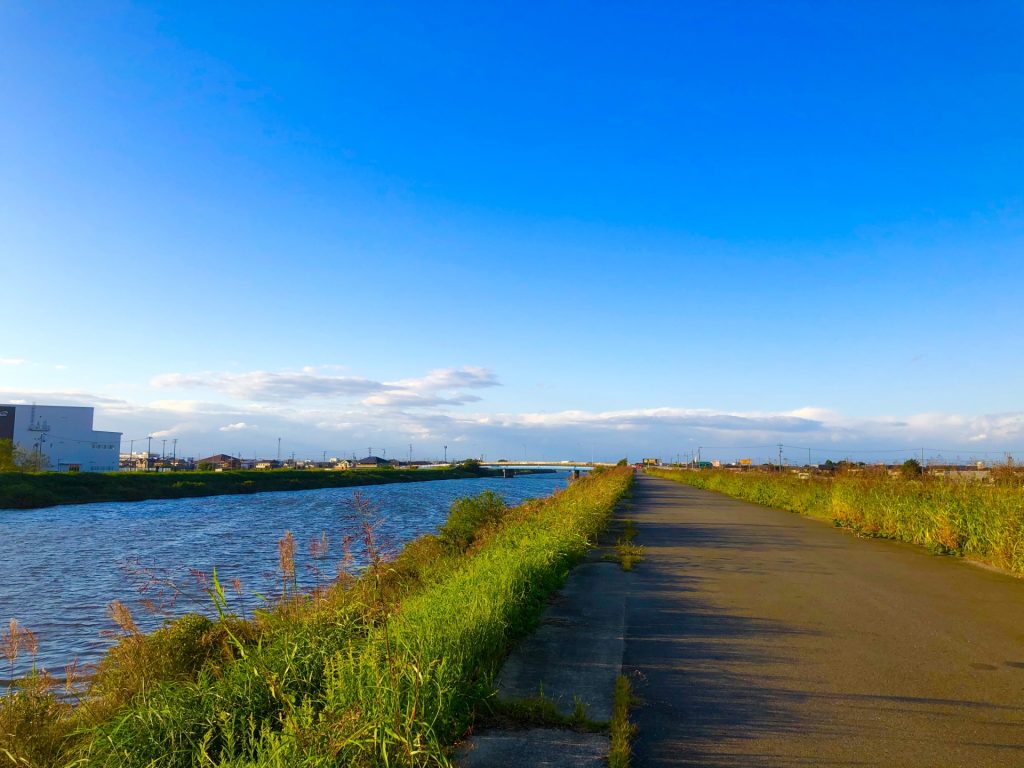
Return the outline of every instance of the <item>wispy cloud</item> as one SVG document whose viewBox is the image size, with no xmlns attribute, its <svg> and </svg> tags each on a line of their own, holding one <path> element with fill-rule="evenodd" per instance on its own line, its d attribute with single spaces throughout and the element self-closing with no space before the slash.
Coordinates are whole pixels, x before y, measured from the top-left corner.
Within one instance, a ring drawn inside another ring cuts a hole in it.
<svg viewBox="0 0 1024 768">
<path fill-rule="evenodd" d="M 154 377 L 150 384 L 156 388 L 195 389 L 202 388 L 215 390 L 235 399 L 251 402 L 279 403 L 309 399 L 322 399 L 362 397 L 362 403 L 367 406 L 384 408 L 453 406 L 478 401 L 479 397 L 461 391 L 497 386 L 499 382 L 493 373 L 485 369 L 467 366 L 459 368 L 436 369 L 421 377 L 388 382 L 378 381 L 364 377 L 329 375 L 312 368 L 291 372 L 256 371 L 240 373 L 202 373 L 198 374 L 168 373 Z"/>
<path fill-rule="evenodd" d="M 174 388 L 185 389 L 206 388 L 219 391 L 231 397 L 252 401 L 283 401 L 313 397 L 325 398 L 358 395 L 381 390 L 383 384 L 365 378 L 344 376 L 328 376 L 305 371 L 280 373 L 261 371 L 242 373 L 217 373 L 195 374 L 167 373 L 156 377 L 150 383 L 157 388 Z"/>
<path fill-rule="evenodd" d="M 20 358 L 0 358 L 0 365 L 11 366 L 17 366 L 22 365 L 27 361 Z"/>
</svg>

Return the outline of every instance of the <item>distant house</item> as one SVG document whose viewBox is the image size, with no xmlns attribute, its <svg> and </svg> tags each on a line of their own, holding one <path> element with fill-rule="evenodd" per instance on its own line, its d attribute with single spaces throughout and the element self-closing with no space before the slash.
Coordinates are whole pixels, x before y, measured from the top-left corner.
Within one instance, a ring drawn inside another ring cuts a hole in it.
<svg viewBox="0 0 1024 768">
<path fill-rule="evenodd" d="M 328 468 L 335 470 L 347 470 L 355 468 L 356 464 L 355 461 L 344 459 L 333 459 Z"/>
<path fill-rule="evenodd" d="M 276 469 L 281 467 L 281 462 L 276 460 L 264 459 L 265 460 L 260 460 L 255 463 L 255 469 L 264 470 Z"/>
<path fill-rule="evenodd" d="M 358 468 L 378 468 L 394 466 L 396 462 L 392 462 L 377 456 L 367 456 L 357 461 L 356 464 Z"/>
<path fill-rule="evenodd" d="M 230 469 L 238 469 L 242 466 L 239 458 L 224 454 L 215 454 L 217 455 L 199 459 L 196 464 L 209 464 L 215 469 L 229 470 Z"/>
</svg>

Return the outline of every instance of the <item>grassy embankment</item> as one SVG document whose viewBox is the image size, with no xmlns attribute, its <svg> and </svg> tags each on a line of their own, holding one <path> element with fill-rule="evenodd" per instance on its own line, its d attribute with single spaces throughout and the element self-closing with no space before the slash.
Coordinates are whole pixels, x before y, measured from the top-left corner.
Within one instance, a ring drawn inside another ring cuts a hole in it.
<svg viewBox="0 0 1024 768">
<path fill-rule="evenodd" d="M 450 746 L 461 737 L 493 695 L 493 679 L 513 641 L 533 629 L 547 599 L 591 545 L 633 479 L 630 469 L 597 472 L 551 497 L 507 509 L 493 493 L 457 502 L 440 533 L 416 540 L 389 562 L 369 521 L 364 525 L 363 544 L 372 564 L 358 579 L 342 576 L 329 587 L 305 595 L 295 591 L 294 542 L 288 533 L 279 544 L 283 596 L 273 608 L 249 617 L 234 615 L 230 597 L 214 579 L 209 589 L 220 619 L 188 615 L 149 635 L 140 635 L 121 605 L 110 611 L 124 632 L 76 703 L 55 695 L 52 682 L 39 673 L 24 680 L 0 705 L 0 765 L 23 766 L 228 766 L 447 765 Z"/>
<path fill-rule="evenodd" d="M 472 477 L 495 474 L 487 469 L 457 465 L 447 469 L 363 469 L 343 471 L 308 470 L 261 470 L 162 472 L 72 473 L 44 472 L 40 473 L 0 472 L 0 509 L 23 509 L 69 504 L 115 501 L 132 501 L 280 491 L 291 491 Z"/>
<path fill-rule="evenodd" d="M 914 479 L 891 476 L 885 472 L 851 473 L 801 479 L 789 473 L 669 470 L 647 470 L 651 474 L 749 501 L 831 521 L 838 526 L 850 528 L 863 535 L 891 538 L 925 546 L 937 552 L 964 556 L 1024 575 L 1024 488 L 1021 476 L 1008 471 L 995 483 L 965 482 L 925 476 Z"/>
</svg>

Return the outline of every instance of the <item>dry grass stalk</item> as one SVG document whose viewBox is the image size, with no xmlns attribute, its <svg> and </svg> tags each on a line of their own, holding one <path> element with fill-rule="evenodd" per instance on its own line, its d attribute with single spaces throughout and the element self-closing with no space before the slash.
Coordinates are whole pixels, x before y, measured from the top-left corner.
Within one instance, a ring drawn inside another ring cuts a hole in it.
<svg viewBox="0 0 1024 768">
<path fill-rule="evenodd" d="M 284 535 L 278 543 L 279 567 L 282 579 L 284 593 L 287 594 L 290 588 L 294 589 L 296 582 L 295 553 L 295 542 L 294 537 L 290 530 L 286 530 Z"/>
<path fill-rule="evenodd" d="M 8 633 L 2 637 L 2 644 L 3 654 L 13 667 L 19 653 L 21 636 L 16 619 L 12 618 L 9 623 Z"/>
<path fill-rule="evenodd" d="M 129 608 L 120 601 L 115 599 L 107 607 L 107 616 L 127 635 L 134 636 L 138 636 L 140 633 Z"/>
</svg>

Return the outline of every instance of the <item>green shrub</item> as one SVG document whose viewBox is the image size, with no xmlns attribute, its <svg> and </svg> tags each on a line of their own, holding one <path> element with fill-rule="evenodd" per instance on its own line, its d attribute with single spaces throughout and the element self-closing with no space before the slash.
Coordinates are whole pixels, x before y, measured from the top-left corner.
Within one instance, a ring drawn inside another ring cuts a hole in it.
<svg viewBox="0 0 1024 768">
<path fill-rule="evenodd" d="M 479 533 L 496 524 L 502 519 L 507 509 L 503 499 L 492 491 L 486 491 L 475 497 L 459 499 L 452 503 L 447 521 L 440 529 L 439 538 L 443 545 L 454 551 L 464 551 L 469 548 Z"/>
</svg>

